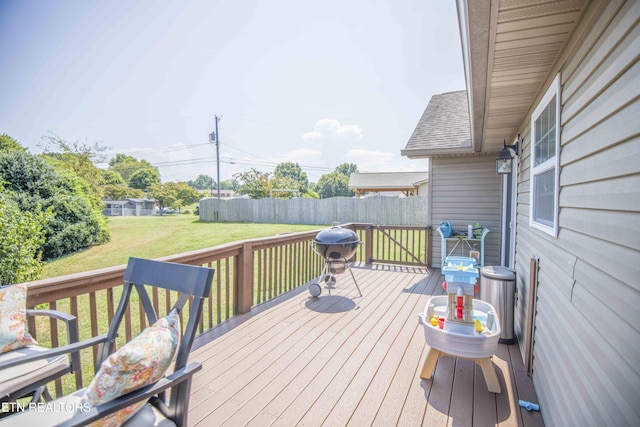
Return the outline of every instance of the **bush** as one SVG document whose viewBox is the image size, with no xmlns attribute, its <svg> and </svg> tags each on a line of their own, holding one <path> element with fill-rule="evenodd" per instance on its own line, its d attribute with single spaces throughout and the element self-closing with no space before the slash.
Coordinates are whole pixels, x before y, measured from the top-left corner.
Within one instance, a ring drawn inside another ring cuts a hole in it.
<svg viewBox="0 0 640 427">
<path fill-rule="evenodd" d="M 50 211 L 43 211 L 39 209 L 34 213 L 21 211 L 9 191 L 3 191 L 0 195 L 0 286 L 23 282 L 37 279 L 42 271 L 43 264 L 41 260 L 42 254 L 41 247 L 45 240 L 44 228 L 53 215 Z"/>
<path fill-rule="evenodd" d="M 85 181 L 68 171 L 57 171 L 42 159 L 24 152 L 0 152 L 0 180 L 4 180 L 6 189 L 14 194 L 14 198 L 20 211 L 35 214 L 42 209 L 53 212 L 53 218 L 44 225 L 45 241 L 42 246 L 43 259 L 51 259 L 92 245 L 107 242 L 109 238 L 106 220 L 101 213 L 101 202 Z"/>
</svg>

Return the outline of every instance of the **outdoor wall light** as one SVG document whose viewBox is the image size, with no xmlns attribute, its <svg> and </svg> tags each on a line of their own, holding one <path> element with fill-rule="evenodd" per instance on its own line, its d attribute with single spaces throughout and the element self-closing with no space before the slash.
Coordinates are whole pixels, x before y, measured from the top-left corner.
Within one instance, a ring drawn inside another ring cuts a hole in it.
<svg viewBox="0 0 640 427">
<path fill-rule="evenodd" d="M 511 148 L 514 152 L 517 157 L 519 153 L 519 145 L 520 135 L 519 133 L 515 144 L 507 146 L 506 144 L 506 140 L 503 141 L 503 147 L 498 154 L 496 161 L 496 173 L 500 175 L 512 173 L 513 157 L 510 150 Z"/>
</svg>

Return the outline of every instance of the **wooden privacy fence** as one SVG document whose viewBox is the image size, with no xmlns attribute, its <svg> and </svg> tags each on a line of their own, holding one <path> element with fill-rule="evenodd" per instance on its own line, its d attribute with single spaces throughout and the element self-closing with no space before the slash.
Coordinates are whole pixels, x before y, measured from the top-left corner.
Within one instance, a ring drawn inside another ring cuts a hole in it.
<svg viewBox="0 0 640 427">
<path fill-rule="evenodd" d="M 198 330 L 200 335 L 236 315 L 249 312 L 252 308 L 314 279 L 320 274 L 324 259 L 313 251 L 312 243 L 318 230 L 241 241 L 210 248 L 159 258 L 165 261 L 208 266 L 216 269 L 211 294 L 205 303 Z M 125 265 L 35 281 L 28 284 L 27 308 L 48 307 L 70 313 L 77 317 L 81 340 L 106 333 L 117 306 L 122 288 Z M 356 261 L 427 265 L 429 227 L 382 227 L 369 224 L 345 224 L 344 226 L 355 230 L 364 244 L 360 246 L 356 255 Z M 55 395 L 66 394 L 89 383 L 95 371 L 95 350 L 87 349 L 82 352 L 82 372 L 56 381 Z M 50 320 L 30 318 L 30 329 L 42 345 L 66 345 L 64 323 Z M 147 326 L 139 304 L 130 304 L 119 332 L 118 346 L 128 341 Z M 154 306 L 160 317 L 166 315 L 178 295 L 153 290 L 151 294 Z"/>
<path fill-rule="evenodd" d="M 345 197 L 335 197 L 324 199 L 297 198 L 288 200 L 284 199 L 269 198 L 253 200 L 249 199 L 226 199 L 209 198 L 200 200 L 199 213 L 201 221 L 218 222 L 284 223 L 289 224 L 331 224 L 335 222 L 343 224 L 352 222 L 393 225 L 418 226 L 425 226 L 427 222 L 427 198 L 422 196 L 415 196 L 406 198 L 386 197 L 373 197 L 361 199 L 356 199 Z"/>
</svg>

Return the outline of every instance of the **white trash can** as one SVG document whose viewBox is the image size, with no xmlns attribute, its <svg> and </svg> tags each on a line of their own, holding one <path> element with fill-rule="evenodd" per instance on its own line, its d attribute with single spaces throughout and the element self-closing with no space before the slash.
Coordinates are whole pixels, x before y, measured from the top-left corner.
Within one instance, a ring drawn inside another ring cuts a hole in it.
<svg viewBox="0 0 640 427">
<path fill-rule="evenodd" d="M 480 299 L 490 304 L 495 308 L 501 327 L 500 343 L 511 344 L 515 342 L 514 327 L 515 278 L 515 273 L 511 270 L 503 266 L 486 266 L 481 268 Z"/>
</svg>

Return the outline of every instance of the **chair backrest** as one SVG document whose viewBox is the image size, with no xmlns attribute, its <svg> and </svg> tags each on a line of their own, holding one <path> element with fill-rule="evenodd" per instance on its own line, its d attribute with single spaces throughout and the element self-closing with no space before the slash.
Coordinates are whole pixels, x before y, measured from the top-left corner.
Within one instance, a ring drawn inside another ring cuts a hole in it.
<svg viewBox="0 0 640 427">
<path fill-rule="evenodd" d="M 182 313 L 185 303 L 190 302 L 188 320 L 176 355 L 175 370 L 185 367 L 194 340 L 199 320 L 202 312 L 204 299 L 209 295 L 215 270 L 211 268 L 131 257 L 128 263 L 124 276 L 124 286 L 120 302 L 110 325 L 108 333 L 108 343 L 98 353 L 96 368 L 113 352 L 118 330 L 130 301 L 132 290 L 136 289 L 149 324 L 155 323 L 158 317 L 145 285 L 167 290 L 179 292 L 179 297 L 172 308 Z"/>
</svg>

